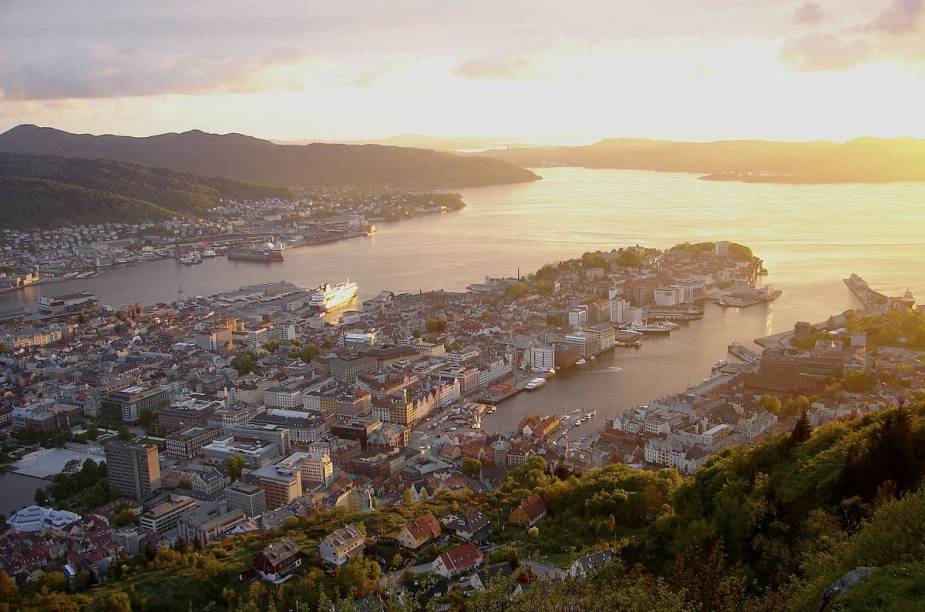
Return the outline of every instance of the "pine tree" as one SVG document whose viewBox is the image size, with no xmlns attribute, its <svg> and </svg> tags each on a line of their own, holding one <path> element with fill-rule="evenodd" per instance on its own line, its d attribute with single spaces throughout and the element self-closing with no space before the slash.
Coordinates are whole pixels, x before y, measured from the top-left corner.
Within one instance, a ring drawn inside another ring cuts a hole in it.
<svg viewBox="0 0 925 612">
<path fill-rule="evenodd" d="M 807 413 L 804 409 L 800 414 L 795 424 L 788 441 L 788 447 L 793 447 L 809 439 L 812 433 L 812 428 L 809 422 Z"/>
</svg>

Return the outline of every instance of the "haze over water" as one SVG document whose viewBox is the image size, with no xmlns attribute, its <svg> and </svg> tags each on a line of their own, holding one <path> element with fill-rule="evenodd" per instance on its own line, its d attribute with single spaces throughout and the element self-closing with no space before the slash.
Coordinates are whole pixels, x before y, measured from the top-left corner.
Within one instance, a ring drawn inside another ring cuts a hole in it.
<svg viewBox="0 0 925 612">
<path fill-rule="evenodd" d="M 856 271 L 885 294 L 900 294 L 908 287 L 925 302 L 925 183 L 814 185 L 753 184 L 697 180 L 696 175 L 578 168 L 540 168 L 541 182 L 462 190 L 468 207 L 459 212 L 382 225 L 375 237 L 287 251 L 284 264 L 268 265 L 214 259 L 197 266 L 182 266 L 171 260 L 114 269 L 94 279 L 48 285 L 0 297 L 0 311 L 32 304 L 40 293 L 61 294 L 86 289 L 110 303 L 173 301 L 180 286 L 187 295 L 205 295 L 256 282 L 285 279 L 306 287 L 349 277 L 360 282 L 361 299 L 387 288 L 397 292 L 433 289 L 460 290 L 490 274 L 494 276 L 533 272 L 545 263 L 578 256 L 589 250 L 605 250 L 633 244 L 665 248 L 682 241 L 731 240 L 750 246 L 771 272 L 766 279 L 785 292 L 774 304 L 739 310 L 709 306 L 703 320 L 687 324 L 667 338 L 649 338 L 641 349 L 618 349 L 586 370 L 560 376 L 536 393 L 522 394 L 505 403 L 484 424 L 487 429 L 511 429 L 525 413 L 597 408 L 599 420 L 669 392 L 680 391 L 707 376 L 713 363 L 726 357 L 727 344 L 786 330 L 797 320 L 819 321 L 859 304 L 840 280 Z"/>
</svg>

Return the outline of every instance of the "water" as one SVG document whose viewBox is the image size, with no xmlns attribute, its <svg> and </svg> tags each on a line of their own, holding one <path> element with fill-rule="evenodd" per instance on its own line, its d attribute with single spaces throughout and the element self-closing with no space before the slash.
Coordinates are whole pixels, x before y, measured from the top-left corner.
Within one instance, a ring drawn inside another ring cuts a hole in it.
<svg viewBox="0 0 925 612">
<path fill-rule="evenodd" d="M 46 487 L 50 484 L 48 481 L 12 472 L 0 473 L 0 513 L 7 517 L 23 507 L 34 504 L 34 496 L 37 489 Z"/>
<path fill-rule="evenodd" d="M 682 241 L 731 240 L 749 245 L 771 271 L 767 280 L 785 292 L 775 303 L 740 310 L 709 307 L 703 320 L 687 324 L 667 338 L 650 338 L 641 349 L 618 349 L 583 371 L 561 375 L 535 393 L 522 394 L 505 403 L 484 423 L 487 429 L 509 429 L 527 412 L 547 413 L 597 408 L 599 421 L 625 408 L 702 381 L 733 339 L 743 342 L 790 328 L 797 319 L 817 322 L 858 304 L 840 279 L 856 271 L 879 290 L 896 295 L 908 288 L 925 300 L 925 183 L 898 183 L 875 185 L 784 185 L 702 181 L 689 174 L 570 168 L 542 168 L 540 182 L 463 190 L 465 210 L 382 225 L 377 236 L 288 251 L 283 264 L 270 265 L 214 259 L 193 267 L 166 261 L 115 269 L 94 279 L 42 286 L 0 298 L 0 311 L 33 304 L 41 293 L 59 294 L 82 290 L 93 292 L 109 303 L 170 301 L 181 286 L 186 295 L 205 295 L 251 283 L 285 279 L 307 287 L 348 276 L 360 283 L 360 297 L 374 296 L 381 288 L 402 291 L 436 289 L 459 290 L 483 277 L 527 273 L 548 262 L 578 256 L 583 252 L 635 244 L 665 248 Z"/>
</svg>

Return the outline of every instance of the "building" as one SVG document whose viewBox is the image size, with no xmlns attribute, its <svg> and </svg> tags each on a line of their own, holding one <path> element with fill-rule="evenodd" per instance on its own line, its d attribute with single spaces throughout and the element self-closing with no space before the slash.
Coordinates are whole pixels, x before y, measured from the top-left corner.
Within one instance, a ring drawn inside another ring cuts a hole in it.
<svg viewBox="0 0 925 612">
<path fill-rule="evenodd" d="M 580 305 L 568 311 L 568 324 L 571 326 L 580 326 L 588 323 L 588 307 L 585 305 Z"/>
<path fill-rule="evenodd" d="M 275 583 L 281 583 L 288 579 L 296 569 L 302 565 L 301 552 L 296 543 L 290 537 L 271 544 L 264 548 L 254 561 L 254 570 L 263 579 Z"/>
<path fill-rule="evenodd" d="M 362 554 L 365 547 L 365 537 L 357 525 L 347 525 L 346 527 L 336 530 L 320 541 L 319 546 L 319 554 L 325 562 L 337 566 L 342 565 L 352 558 Z"/>
<path fill-rule="evenodd" d="M 265 492 L 266 506 L 268 510 L 274 510 L 294 500 L 302 495 L 301 470 L 275 465 L 266 465 L 248 475 Z"/>
<path fill-rule="evenodd" d="M 298 452 L 291 455 L 277 464 L 277 466 L 293 469 L 298 469 L 301 473 L 301 479 L 303 490 L 309 486 L 320 485 L 326 487 L 332 483 L 334 478 L 334 467 L 328 452 L 318 449 L 307 452 Z"/>
<path fill-rule="evenodd" d="M 10 414 L 10 419 L 13 429 L 17 430 L 27 428 L 51 431 L 68 428 L 74 423 L 78 422 L 82 415 L 82 408 L 74 405 L 63 404 L 51 399 L 41 399 L 26 405 L 13 408 Z"/>
<path fill-rule="evenodd" d="M 200 505 L 197 501 L 190 497 L 179 495 L 171 495 L 169 500 L 155 506 L 142 514 L 140 518 L 140 526 L 156 533 L 163 533 L 177 527 L 181 515 L 196 509 Z"/>
<path fill-rule="evenodd" d="M 191 459 L 199 454 L 201 448 L 207 444 L 218 438 L 221 432 L 218 428 L 212 427 L 207 427 L 193 426 L 171 434 L 166 439 L 166 454 L 171 457 L 178 459 Z"/>
<path fill-rule="evenodd" d="M 524 526 L 532 526 L 546 516 L 547 512 L 547 508 L 545 503 L 539 495 L 534 494 L 521 501 L 519 505 L 511 512 L 509 519 L 511 523 Z"/>
<path fill-rule="evenodd" d="M 157 419 L 158 427 L 161 431 L 172 432 L 194 426 L 207 426 L 214 412 L 223 407 L 223 403 L 219 401 L 210 401 L 191 398 L 185 401 L 162 406 L 157 411 Z"/>
<path fill-rule="evenodd" d="M 527 354 L 527 361 L 534 371 L 548 371 L 554 369 L 555 365 L 555 346 L 544 345 L 542 346 L 533 346 L 528 349 Z"/>
<path fill-rule="evenodd" d="M 329 361 L 330 371 L 335 380 L 344 384 L 353 384 L 359 374 L 375 372 L 378 368 L 376 359 L 368 356 L 353 356 L 343 358 L 337 356 Z"/>
<path fill-rule="evenodd" d="M 203 545 L 222 539 L 229 531 L 246 522 L 247 518 L 244 512 L 239 509 L 224 510 L 217 506 L 210 508 L 200 507 L 184 513 L 179 517 L 177 525 L 179 536 L 187 542 Z"/>
<path fill-rule="evenodd" d="M 98 303 L 98 299 L 92 294 L 85 292 L 70 294 L 56 296 L 42 296 L 39 298 L 38 309 L 43 312 L 47 313 L 58 314 L 66 312 L 74 312 L 95 307 Z"/>
<path fill-rule="evenodd" d="M 408 522 L 401 528 L 396 538 L 402 547 L 411 550 L 418 549 L 441 534 L 441 525 L 431 512 L 426 514 Z"/>
<path fill-rule="evenodd" d="M 100 405 L 103 415 L 109 418 L 121 420 L 126 423 L 138 423 L 141 410 L 147 409 L 156 414 L 159 409 L 169 405 L 169 394 L 167 390 L 156 386 L 138 385 L 131 385 L 109 393 L 101 398 Z"/>
<path fill-rule="evenodd" d="M 290 451 L 290 438 L 288 428 L 277 424 L 269 423 L 247 423 L 243 424 L 231 426 L 225 428 L 225 433 L 236 437 L 253 439 L 275 444 L 281 455 L 287 455 Z"/>
<path fill-rule="evenodd" d="M 482 564 L 484 560 L 484 555 L 473 543 L 466 543 L 449 549 L 440 554 L 434 562 L 433 571 L 437 574 L 448 578 L 477 570 Z"/>
<path fill-rule="evenodd" d="M 226 435 L 225 437 L 220 437 L 201 447 L 201 453 L 207 463 L 214 465 L 224 465 L 228 458 L 235 455 L 244 457 L 246 466 L 252 469 L 259 468 L 275 461 L 280 457 L 280 451 L 277 444 L 258 439 Z"/>
<path fill-rule="evenodd" d="M 234 508 L 240 510 L 249 517 L 253 517 L 263 514 L 266 510 L 266 494 L 263 488 L 247 483 L 238 481 L 225 489 L 225 497 L 229 508 Z"/>
<path fill-rule="evenodd" d="M 161 488 L 160 470 L 158 452 L 157 447 L 141 444 L 130 444 L 119 441 L 113 441 L 105 446 L 105 453 L 107 465 L 107 476 L 110 487 L 114 490 L 124 495 L 140 501 L 144 501 Z"/>
</svg>

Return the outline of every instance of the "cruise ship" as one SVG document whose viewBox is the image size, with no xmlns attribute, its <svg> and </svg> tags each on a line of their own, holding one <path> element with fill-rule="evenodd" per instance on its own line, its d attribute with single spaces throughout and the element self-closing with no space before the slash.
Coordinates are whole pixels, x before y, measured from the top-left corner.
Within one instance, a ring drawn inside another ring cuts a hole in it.
<svg viewBox="0 0 925 612">
<path fill-rule="evenodd" d="M 546 383 L 546 379 L 539 377 L 531 379 L 525 386 L 526 391 L 532 391 L 541 387 Z"/>
<path fill-rule="evenodd" d="M 312 292 L 309 299 L 309 304 L 314 307 L 323 310 L 329 310 L 348 302 L 357 295 L 358 287 L 358 283 L 347 280 L 334 286 L 328 283 L 324 283 Z"/>
</svg>

